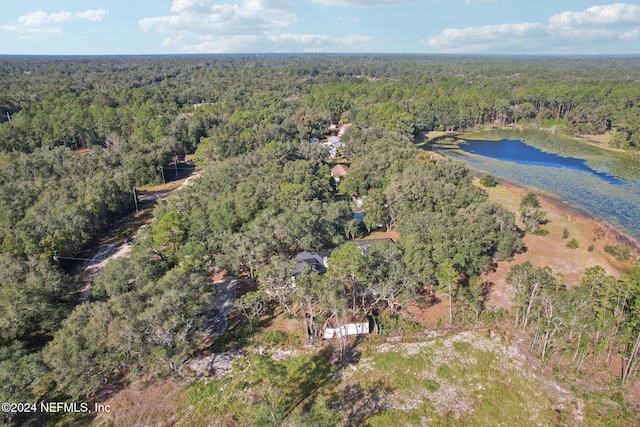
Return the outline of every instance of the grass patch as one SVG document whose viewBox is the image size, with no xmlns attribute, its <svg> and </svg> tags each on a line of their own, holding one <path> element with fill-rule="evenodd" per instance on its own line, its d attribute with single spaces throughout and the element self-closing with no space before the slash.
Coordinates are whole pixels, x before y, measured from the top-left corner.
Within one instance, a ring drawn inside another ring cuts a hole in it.
<svg viewBox="0 0 640 427">
<path fill-rule="evenodd" d="M 442 364 L 437 368 L 436 373 L 436 375 L 440 378 L 448 380 L 452 380 L 453 378 L 453 374 L 450 368 L 447 364 Z"/>
<path fill-rule="evenodd" d="M 468 354 L 470 351 L 472 347 L 470 343 L 462 341 L 457 341 L 453 343 L 453 347 L 456 352 L 464 354 Z"/>
<path fill-rule="evenodd" d="M 384 410 L 370 417 L 366 421 L 365 426 L 370 427 L 387 427 L 406 426 L 421 425 L 421 414 L 417 411 L 412 411 L 408 412 L 392 409 L 390 410 Z"/>
<path fill-rule="evenodd" d="M 262 425 L 323 426 L 346 425 L 385 426 L 405 426 L 558 425 L 573 425 L 572 407 L 567 405 L 557 420 L 558 391 L 543 383 L 523 365 L 498 351 L 499 345 L 476 333 L 458 336 L 454 333 L 425 340 L 415 335 L 401 342 L 391 339 L 384 343 L 385 351 L 381 351 L 380 343 L 362 342 L 360 361 L 345 367 L 334 366 L 318 356 L 304 355 L 276 361 L 264 356 L 252 355 L 235 363 L 232 375 L 226 379 L 190 385 L 183 392 L 185 412 L 179 418 L 188 425 Z M 610 395 L 601 398 L 593 413 L 594 423 L 589 422 L 584 425 L 633 425 L 634 415 L 619 407 L 622 396 Z"/>
<path fill-rule="evenodd" d="M 396 352 L 386 352 L 376 354 L 373 359 L 375 366 L 384 377 L 383 381 L 391 388 L 399 390 L 409 390 L 418 387 L 421 383 L 419 376 L 430 363 L 422 354 L 419 354 L 406 357 Z"/>
<path fill-rule="evenodd" d="M 314 418 L 323 419 L 331 419 L 335 414 L 331 408 L 327 407 L 325 401 L 316 399 L 322 395 L 324 388 L 331 389 L 331 366 L 328 361 L 320 356 L 312 355 L 304 355 L 282 360 L 274 360 L 267 356 L 252 354 L 246 359 L 239 359 L 234 362 L 232 375 L 222 380 L 215 380 L 208 383 L 199 382 L 186 387 L 183 393 L 186 406 L 191 408 L 186 416 L 188 425 L 196 425 L 225 424 L 232 419 L 240 425 L 281 425 L 290 417 L 300 419 Z"/>
</svg>

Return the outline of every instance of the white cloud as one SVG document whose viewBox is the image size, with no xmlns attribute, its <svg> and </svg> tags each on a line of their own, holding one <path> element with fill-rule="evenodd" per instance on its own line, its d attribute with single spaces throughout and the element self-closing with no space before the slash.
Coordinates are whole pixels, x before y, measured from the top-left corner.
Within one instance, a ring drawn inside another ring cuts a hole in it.
<svg viewBox="0 0 640 427">
<path fill-rule="evenodd" d="M 288 34 L 285 29 L 298 21 L 292 0 L 239 0 L 235 2 L 217 3 L 210 0 L 174 0 L 171 6 L 171 15 L 140 19 L 139 24 L 141 29 L 146 32 L 155 32 L 169 35 L 163 42 L 163 46 L 172 47 L 181 44 L 180 50 L 185 53 L 268 52 L 289 52 L 336 51 L 338 47 L 351 46 L 360 43 L 370 43 L 371 39 L 366 36 L 353 35 L 344 37 L 331 36 L 319 34 Z"/>
<path fill-rule="evenodd" d="M 557 14 L 550 17 L 549 23 L 552 28 L 561 27 L 590 26 L 635 24 L 640 24 L 640 6 L 636 5 L 619 3 L 595 6 L 589 8 L 582 12 L 568 11 Z"/>
<path fill-rule="evenodd" d="M 93 22 L 101 22 L 109 12 L 103 9 L 92 9 L 81 12 L 76 13 L 75 15 L 77 19 L 86 20 Z"/>
<path fill-rule="evenodd" d="M 345 37 L 336 37 L 327 35 L 309 34 L 285 34 L 261 36 L 255 35 L 239 35 L 216 37 L 212 40 L 204 40 L 200 43 L 182 46 L 181 53 L 233 53 L 256 52 L 333 52 L 343 50 L 345 46 L 353 46 L 371 43 L 372 39 L 368 36 L 356 35 Z"/>
<path fill-rule="evenodd" d="M 513 24 L 491 25 L 458 29 L 444 29 L 440 35 L 428 38 L 428 45 L 441 51 L 454 52 L 468 52 L 471 46 L 474 50 L 487 51 L 493 46 L 497 46 L 506 47 L 533 41 L 546 35 L 545 29 L 540 24 L 534 23 L 523 23 L 521 24 Z"/>
<path fill-rule="evenodd" d="M 590 51 L 596 46 L 618 41 L 632 40 L 640 37 L 640 28 L 632 28 L 640 25 L 640 6 L 617 3 L 591 7 L 582 12 L 567 11 L 551 16 L 547 23 L 530 23 L 491 25 L 455 29 L 449 28 L 444 30 L 439 34 L 428 39 L 428 45 L 437 51 L 454 53 L 483 52 L 520 53 L 553 52 L 566 52 L 584 47 Z"/>
<path fill-rule="evenodd" d="M 640 29 L 635 29 L 626 32 L 621 35 L 621 40 L 633 40 L 639 38 L 640 38 Z"/>
<path fill-rule="evenodd" d="M 102 21 L 108 13 L 105 9 L 90 9 L 79 12 L 73 12 L 63 11 L 55 13 L 49 13 L 42 11 L 36 11 L 23 15 L 18 18 L 18 25 L 4 25 L 0 26 L 1 30 L 17 32 L 20 39 L 32 39 L 41 38 L 50 35 L 58 35 L 63 33 L 62 29 L 59 25 L 69 22 L 79 20 L 94 22 Z"/>
<path fill-rule="evenodd" d="M 38 27 L 53 23 L 58 24 L 75 20 L 87 20 L 95 22 L 103 20 L 108 12 L 102 9 L 94 9 L 76 13 L 63 11 L 56 13 L 49 13 L 42 11 L 38 11 L 23 15 L 18 18 L 18 23 L 19 23 L 27 27 Z"/>
<path fill-rule="evenodd" d="M 291 1 L 283 0 L 243 0 L 238 3 L 215 4 L 209 0 L 174 0 L 171 9 L 174 15 L 140 19 L 139 24 L 144 31 L 153 31 L 161 33 L 175 33 L 173 32 L 196 34 L 213 33 L 224 35 L 257 34 L 266 31 L 273 31 L 284 28 L 294 23 L 297 19 Z"/>
<path fill-rule="evenodd" d="M 61 23 L 73 20 L 75 18 L 75 14 L 70 12 L 61 12 L 57 13 L 53 13 L 47 16 L 45 22 L 48 22 Z"/>
<path fill-rule="evenodd" d="M 314 2 L 329 6 L 343 6 L 356 7 L 377 6 L 394 5 L 411 2 L 413 0 L 311 0 Z"/>
</svg>

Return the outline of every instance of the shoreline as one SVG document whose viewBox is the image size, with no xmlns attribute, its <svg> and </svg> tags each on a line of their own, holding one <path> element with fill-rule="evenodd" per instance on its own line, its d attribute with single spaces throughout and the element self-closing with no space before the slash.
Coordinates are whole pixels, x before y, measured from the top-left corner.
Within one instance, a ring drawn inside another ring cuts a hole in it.
<svg viewBox="0 0 640 427">
<path fill-rule="evenodd" d="M 541 201 L 553 206 L 558 210 L 569 215 L 573 215 L 598 224 L 602 228 L 606 231 L 608 235 L 613 236 L 620 243 L 626 244 L 631 247 L 635 257 L 640 253 L 640 240 L 620 229 L 604 219 L 599 217 L 593 213 L 566 200 L 556 195 L 537 188 L 528 186 L 500 177 L 495 177 L 497 184 L 509 189 L 509 187 L 535 192 Z M 477 172 L 482 171 L 473 170 Z"/>
</svg>

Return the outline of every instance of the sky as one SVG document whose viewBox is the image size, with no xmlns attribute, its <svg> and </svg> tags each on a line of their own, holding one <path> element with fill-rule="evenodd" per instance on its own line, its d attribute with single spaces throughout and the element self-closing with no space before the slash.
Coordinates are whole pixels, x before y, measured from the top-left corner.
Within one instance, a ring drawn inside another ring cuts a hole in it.
<svg viewBox="0 0 640 427">
<path fill-rule="evenodd" d="M 319 52 L 342 53 L 511 54 L 577 55 L 604 54 L 640 54 L 640 1 L 617 3 L 594 0 L 269 0 L 25 0 L 15 1 L 3 0 L 0 16 L 0 54 L 74 55 L 242 53 L 294 53 Z"/>
</svg>

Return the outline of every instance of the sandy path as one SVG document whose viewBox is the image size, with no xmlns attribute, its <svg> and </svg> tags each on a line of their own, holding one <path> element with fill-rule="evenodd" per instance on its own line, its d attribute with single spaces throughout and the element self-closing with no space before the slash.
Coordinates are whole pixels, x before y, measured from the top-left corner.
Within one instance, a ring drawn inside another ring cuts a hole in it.
<svg viewBox="0 0 640 427">
<path fill-rule="evenodd" d="M 83 280 L 84 284 L 80 290 L 79 304 L 86 302 L 90 299 L 92 284 L 93 280 L 97 274 L 104 269 L 109 260 L 127 255 L 131 250 L 131 245 L 126 243 L 117 247 L 114 245 L 108 245 L 100 248 L 90 261 L 88 261 L 84 268 Z M 151 193 L 140 195 L 137 199 L 140 201 L 154 200 L 152 201 L 165 200 L 171 192 L 181 189 L 192 184 L 194 178 L 199 178 L 202 173 L 198 171 L 186 179 L 180 186 L 173 190 L 163 190 Z"/>
</svg>

